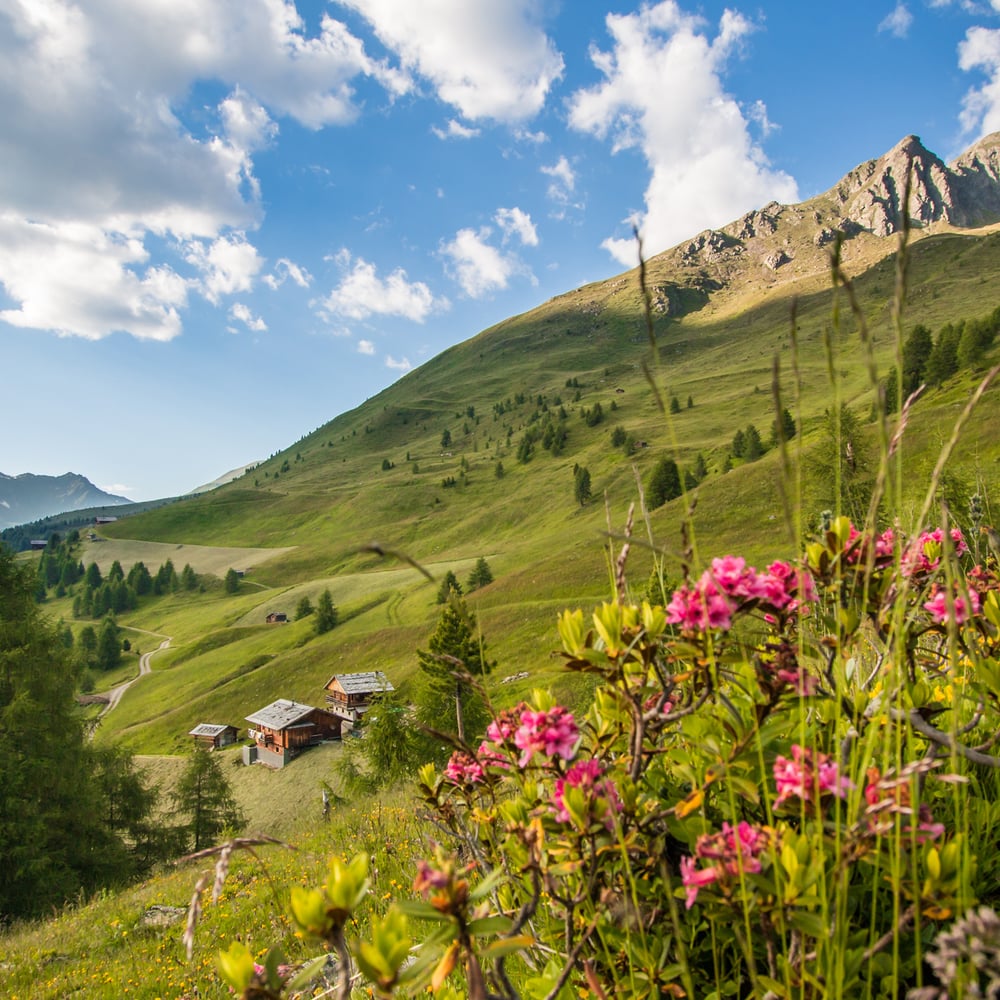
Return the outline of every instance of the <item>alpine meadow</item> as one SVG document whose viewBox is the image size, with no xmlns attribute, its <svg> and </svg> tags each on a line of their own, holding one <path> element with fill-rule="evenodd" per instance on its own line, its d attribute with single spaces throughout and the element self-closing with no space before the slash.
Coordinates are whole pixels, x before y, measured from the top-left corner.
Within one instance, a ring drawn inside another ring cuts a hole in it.
<svg viewBox="0 0 1000 1000">
<path fill-rule="evenodd" d="M 946 165 L 914 136 L 859 166 L 826 193 L 798 205 L 769 204 L 607 280 L 574 289 L 471 337 L 221 487 L 100 521 L 76 511 L 15 535 L 47 541 L 43 551 L 0 552 L 0 850 L 4 925 L 0 978 L 9 997 L 269 998 L 433 995 L 477 998 L 970 998 L 1000 994 L 1000 501 L 1000 132 Z"/>
</svg>

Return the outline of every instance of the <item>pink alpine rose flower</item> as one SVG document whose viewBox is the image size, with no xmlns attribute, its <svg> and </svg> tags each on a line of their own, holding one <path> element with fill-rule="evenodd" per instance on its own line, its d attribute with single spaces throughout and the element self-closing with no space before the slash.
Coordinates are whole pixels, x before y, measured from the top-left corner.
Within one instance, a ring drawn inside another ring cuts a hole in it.
<svg viewBox="0 0 1000 1000">
<path fill-rule="evenodd" d="M 584 792 L 590 811 L 599 815 L 608 831 L 614 829 L 614 814 L 621 811 L 622 805 L 613 781 L 603 777 L 604 770 L 602 765 L 598 760 L 590 759 L 575 762 L 564 777 L 558 778 L 555 783 L 552 805 L 555 818 L 558 822 L 567 823 L 571 821 L 571 816 L 565 804 L 565 793 L 567 788 L 578 788 Z"/>
<path fill-rule="evenodd" d="M 980 613 L 981 606 L 978 592 L 971 588 L 967 588 L 964 595 L 956 592 L 952 600 L 955 624 L 961 625 L 968 621 L 971 617 Z M 946 590 L 939 586 L 935 586 L 931 599 L 923 604 L 923 608 L 928 612 L 936 623 L 946 625 L 949 619 L 948 598 Z"/>
<path fill-rule="evenodd" d="M 797 798 L 806 803 L 815 804 L 824 793 L 844 799 L 852 786 L 849 780 L 839 774 L 839 764 L 829 754 L 817 753 L 810 748 L 794 744 L 791 748 L 791 759 L 779 755 L 776 759 L 773 772 L 778 794 L 774 802 L 775 808 L 785 804 L 789 799 Z"/>
<path fill-rule="evenodd" d="M 520 725 L 514 734 L 514 743 L 522 751 L 518 766 L 525 767 L 535 753 L 539 752 L 546 758 L 558 757 L 568 761 L 575 755 L 579 740 L 579 731 L 572 714 L 560 705 L 546 711 L 533 711 L 527 708 L 521 713 Z"/>
</svg>

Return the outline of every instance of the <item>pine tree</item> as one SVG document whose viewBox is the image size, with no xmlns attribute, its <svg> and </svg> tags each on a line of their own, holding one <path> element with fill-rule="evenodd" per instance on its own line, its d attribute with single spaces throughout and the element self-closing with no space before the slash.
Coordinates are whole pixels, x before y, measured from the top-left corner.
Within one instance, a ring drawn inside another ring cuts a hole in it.
<svg viewBox="0 0 1000 1000">
<path fill-rule="evenodd" d="M 315 621 L 316 634 L 323 634 L 335 628 L 339 620 L 338 612 L 332 601 L 332 597 L 329 589 L 325 589 L 318 600 L 316 608 Z"/>
<path fill-rule="evenodd" d="M 475 616 L 469 612 L 463 600 L 455 594 L 443 608 L 437 627 L 428 640 L 428 650 L 417 650 L 418 663 L 426 681 L 418 696 L 418 716 L 424 725 L 437 731 L 453 734 L 462 740 L 474 738 L 483 731 L 488 721 L 488 713 L 481 697 L 471 685 L 456 675 L 466 674 L 479 678 L 489 673 L 495 665 L 485 658 L 486 644 L 478 633 Z"/>
<path fill-rule="evenodd" d="M 295 620 L 300 620 L 314 613 L 314 609 L 308 595 L 303 595 L 298 602 L 295 613 Z"/>
<path fill-rule="evenodd" d="M 927 365 L 933 349 L 933 342 L 931 332 L 924 324 L 917 324 L 911 331 L 903 346 L 902 352 L 903 394 L 906 398 L 919 387 L 924 379 Z"/>
<path fill-rule="evenodd" d="M 764 447 L 758 430 L 753 424 L 749 424 L 746 429 L 744 439 L 744 456 L 747 461 L 756 461 L 764 452 Z"/>
<path fill-rule="evenodd" d="M 591 498 L 592 494 L 592 489 L 591 476 L 588 469 L 584 467 L 577 467 L 574 474 L 574 496 L 578 504 L 582 506 L 586 504 Z"/>
<path fill-rule="evenodd" d="M 493 575 L 487 562 L 485 557 L 480 557 L 475 566 L 471 572 L 467 582 L 467 593 L 487 585 L 493 581 Z"/>
<path fill-rule="evenodd" d="M 454 572 L 448 569 L 443 578 L 437 594 L 436 604 L 445 604 L 450 598 L 451 593 L 453 592 L 460 596 L 463 593 L 462 588 Z"/>
<path fill-rule="evenodd" d="M 947 324 L 941 328 L 926 366 L 925 373 L 926 380 L 933 385 L 938 385 L 946 380 L 958 370 L 958 360 L 957 351 L 964 327 L 964 320 L 957 325 Z"/>
<path fill-rule="evenodd" d="M 37 915 L 77 895 L 126 879 L 130 871 L 125 844 L 104 821 L 101 790 L 95 781 L 101 753 L 87 740 L 74 698 L 75 670 L 56 628 L 43 618 L 33 598 L 34 577 L 15 564 L 13 555 L 0 548 L 0 725 L 0 871 L 0 920 Z"/>
<path fill-rule="evenodd" d="M 646 491 L 646 499 L 648 507 L 652 510 L 681 495 L 681 481 L 679 471 L 675 461 L 667 457 L 662 457 L 651 472 Z"/>
<path fill-rule="evenodd" d="M 216 757 L 207 750 L 194 750 L 172 796 L 173 802 L 176 810 L 189 816 L 191 820 L 185 825 L 191 850 L 196 851 L 213 844 L 225 830 L 237 832 L 246 826 L 246 821 L 236 801 L 231 788 Z"/>
<path fill-rule="evenodd" d="M 107 617 L 103 624 L 98 639 L 96 654 L 98 668 L 106 671 L 114 669 L 121 665 L 122 653 L 119 630 L 113 618 Z"/>
<path fill-rule="evenodd" d="M 782 440 L 787 442 L 793 439 L 796 433 L 796 425 L 793 416 L 787 408 L 783 408 L 781 412 L 780 421 L 777 417 L 772 423 L 771 434 L 771 443 L 775 446 Z"/>
<path fill-rule="evenodd" d="M 237 571 L 233 568 L 229 568 L 224 579 L 224 588 L 226 593 L 230 594 L 234 594 L 239 591 L 240 581 Z M 157 590 L 155 585 L 159 583 L 159 575 L 154 584 L 154 589 L 156 593 L 162 593 L 162 590 Z"/>
</svg>

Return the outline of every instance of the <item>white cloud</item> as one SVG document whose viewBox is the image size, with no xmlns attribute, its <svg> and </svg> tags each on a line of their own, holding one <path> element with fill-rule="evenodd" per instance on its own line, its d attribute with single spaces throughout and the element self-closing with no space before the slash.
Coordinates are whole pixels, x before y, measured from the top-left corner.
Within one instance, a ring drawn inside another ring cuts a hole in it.
<svg viewBox="0 0 1000 1000">
<path fill-rule="evenodd" d="M 460 230 L 452 241 L 442 244 L 441 251 L 450 262 L 451 274 L 470 298 L 481 298 L 493 292 L 505 289 L 516 274 L 531 274 L 515 254 L 504 254 L 487 242 L 492 233 L 490 227 L 483 227 L 477 231 L 468 228 Z"/>
<path fill-rule="evenodd" d="M 358 342 L 358 353 L 368 356 L 373 356 L 375 353 L 375 346 L 371 341 L 363 339 Z"/>
<path fill-rule="evenodd" d="M 913 16 L 903 2 L 898 2 L 894 10 L 879 23 L 878 28 L 880 32 L 886 31 L 898 38 L 906 38 L 913 21 Z"/>
<path fill-rule="evenodd" d="M 404 66 L 431 80 L 441 100 L 457 108 L 467 120 L 491 119 L 516 123 L 534 116 L 542 108 L 551 85 L 563 75 L 563 60 L 540 25 L 541 0 L 435 0 L 431 3 L 415 3 L 411 0 L 340 0 L 369 20 L 382 43 L 398 54 Z"/>
<path fill-rule="evenodd" d="M 982 86 L 968 90 L 963 100 L 960 120 L 964 131 L 981 136 L 1000 129 L 1000 30 L 974 27 L 967 31 L 965 39 L 959 44 L 959 67 L 966 71 L 981 69 L 989 77 Z"/>
<path fill-rule="evenodd" d="M 454 119 L 450 119 L 446 129 L 442 129 L 437 127 L 432 127 L 432 131 L 438 138 L 443 140 L 450 139 L 468 139 L 476 137 L 481 134 L 481 129 L 468 127 Z"/>
<path fill-rule="evenodd" d="M 536 229 L 529 215 L 519 208 L 498 208 L 494 218 L 503 233 L 505 242 L 515 235 L 523 245 L 532 246 L 537 246 L 539 242 Z"/>
<path fill-rule="evenodd" d="M 424 282 L 410 282 L 404 269 L 398 268 L 385 278 L 377 276 L 375 265 L 360 258 L 354 259 L 346 249 L 336 255 L 336 262 L 343 268 L 351 268 L 339 284 L 321 303 L 324 310 L 351 319 L 362 320 L 372 315 L 392 315 L 405 317 L 422 324 L 432 312 L 446 310 L 450 304 L 446 298 L 436 298 Z"/>
<path fill-rule="evenodd" d="M 186 248 L 185 260 L 203 274 L 197 285 L 204 296 L 213 304 L 217 304 L 223 295 L 251 291 L 255 277 L 263 264 L 255 247 L 247 241 L 242 232 L 218 238 L 210 244 L 200 241 L 191 241 Z"/>
<path fill-rule="evenodd" d="M 193 244 L 241 243 L 263 216 L 251 155 L 273 141 L 278 131 L 271 114 L 292 116 L 310 129 L 352 121 L 358 115 L 352 81 L 368 76 L 396 96 L 413 86 L 408 74 L 370 57 L 345 25 L 325 14 L 311 37 L 290 0 L 177 0 L 143 3 L 138 13 L 134 0 L 79 4 L 71 0 L 7 0 L 0 14 L 0 106 L 5 109 L 0 141 L 0 281 L 15 305 L 2 315 L 6 322 L 95 339 L 120 329 L 142 338 L 168 339 L 179 334 L 187 289 L 182 274 Z M 217 267 L 196 249 L 194 265 L 211 269 L 202 289 L 213 303 L 228 291 L 245 289 L 249 263 Z M 228 92 L 215 108 L 196 109 L 190 125 L 183 119 L 195 85 L 206 80 Z"/>
<path fill-rule="evenodd" d="M 513 133 L 514 137 L 520 141 L 522 141 L 537 145 L 548 141 L 549 137 L 543 130 L 533 131 L 523 128 L 514 128 Z"/>
<path fill-rule="evenodd" d="M 247 153 L 266 147 L 278 135 L 278 126 L 270 118 L 266 110 L 237 86 L 231 95 L 223 100 L 218 107 L 225 134 L 233 146 Z"/>
<path fill-rule="evenodd" d="M 270 289 L 278 289 L 286 280 L 290 280 L 301 288 L 308 288 L 312 281 L 312 276 L 309 271 L 286 258 L 279 258 L 271 274 L 264 276 L 262 280 Z"/>
<path fill-rule="evenodd" d="M 754 28 L 742 15 L 727 10 L 721 17 L 714 40 L 706 36 L 702 20 L 685 14 L 674 0 L 664 0 L 654 6 L 643 6 L 637 13 L 606 16 L 606 26 L 614 42 L 611 51 L 591 50 L 591 59 L 604 76 L 604 81 L 572 95 L 569 121 L 574 128 L 611 140 L 614 151 L 638 146 L 650 167 L 650 180 L 645 194 L 646 210 L 642 225 L 646 251 L 655 254 L 704 229 L 725 223 L 770 200 L 798 201 L 797 185 L 789 175 L 771 170 L 761 149 L 752 142 L 743 110 L 723 89 L 721 75 L 727 58 Z M 637 261 L 632 240 L 610 239 L 604 244 L 620 262 L 630 265 Z M 763 109 L 758 103 L 752 115 L 759 117 Z"/>
<path fill-rule="evenodd" d="M 409 371 L 412 367 L 410 361 L 405 357 L 398 360 L 388 354 L 385 359 L 385 364 L 387 368 L 403 372 Z"/>
<path fill-rule="evenodd" d="M 187 304 L 188 283 L 167 266 L 150 266 L 141 240 L 110 234 L 96 226 L 83 223 L 49 224 L 25 220 L 12 213 L 1 213 L 0 218 L 0 277 L 8 297 L 19 305 L 0 311 L 0 320 L 18 327 L 50 331 L 97 340 L 119 331 L 127 331 L 141 339 L 169 341 L 181 332 L 180 310 Z"/>
<path fill-rule="evenodd" d="M 556 163 L 550 166 L 544 166 L 540 168 L 541 172 L 552 179 L 547 192 L 549 198 L 556 202 L 564 204 L 568 202 L 575 188 L 576 182 L 576 175 L 567 158 L 563 154 Z"/>
<path fill-rule="evenodd" d="M 235 303 L 230 307 L 229 314 L 232 318 L 241 322 L 249 329 L 256 332 L 262 332 L 267 330 L 267 325 L 263 319 L 253 314 L 249 307 L 242 303 Z"/>
<path fill-rule="evenodd" d="M 107 493 L 118 496 L 123 496 L 128 497 L 129 494 L 133 492 L 134 488 L 128 485 L 113 483 L 115 484 L 100 485 L 97 487 Z"/>
</svg>

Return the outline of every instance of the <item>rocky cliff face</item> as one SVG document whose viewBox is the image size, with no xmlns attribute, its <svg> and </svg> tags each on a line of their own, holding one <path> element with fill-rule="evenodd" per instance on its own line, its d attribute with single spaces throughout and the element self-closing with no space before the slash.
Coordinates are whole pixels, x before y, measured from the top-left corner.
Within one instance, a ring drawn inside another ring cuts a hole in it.
<svg viewBox="0 0 1000 1000">
<path fill-rule="evenodd" d="M 766 283 L 827 267 L 828 247 L 836 238 L 887 237 L 899 232 L 906 211 L 912 230 L 925 230 L 938 225 L 959 228 L 976 228 L 1000 222 L 1000 132 L 985 137 L 948 165 L 924 147 L 917 135 L 907 136 L 886 154 L 858 165 L 828 192 L 799 205 L 767 204 L 719 230 L 709 230 L 666 253 L 688 275 L 711 274 L 726 284 L 746 276 L 748 268 L 756 269 Z"/>
</svg>

